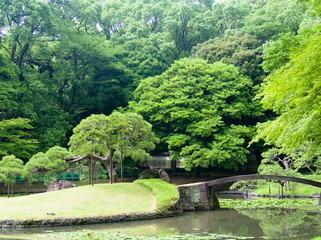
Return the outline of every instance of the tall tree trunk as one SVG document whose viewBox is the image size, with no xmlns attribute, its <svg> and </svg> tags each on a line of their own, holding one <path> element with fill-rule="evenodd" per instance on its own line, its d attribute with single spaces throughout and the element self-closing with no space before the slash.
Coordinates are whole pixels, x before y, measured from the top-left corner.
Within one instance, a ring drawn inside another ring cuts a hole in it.
<svg viewBox="0 0 321 240">
<path fill-rule="evenodd" d="M 121 170 L 121 181 L 123 184 L 123 152 L 121 148 L 120 152 L 120 156 Z"/>
<path fill-rule="evenodd" d="M 29 186 L 28 177 L 26 180 L 26 194 L 30 193 L 29 192 Z"/>
<path fill-rule="evenodd" d="M 106 160 L 105 162 L 104 160 L 104 165 L 108 173 L 110 178 L 110 182 L 111 184 L 119 182 L 118 181 L 118 177 L 116 172 L 114 168 L 113 167 L 113 161 L 112 161 L 114 154 L 116 150 L 115 149 L 111 149 Z"/>
<path fill-rule="evenodd" d="M 7 196 L 9 199 L 10 195 L 10 183 L 8 183 L 7 188 Z"/>
<path fill-rule="evenodd" d="M 89 184 L 93 186 L 94 185 L 94 181 L 93 180 L 94 176 L 93 171 L 94 171 L 93 166 L 93 158 L 91 155 L 89 166 Z"/>
<path fill-rule="evenodd" d="M 105 167 L 108 173 L 110 180 L 110 182 L 111 184 L 119 182 L 118 181 L 118 176 L 115 170 L 116 169 L 111 169 L 111 167 L 110 162 L 104 162 Z"/>
</svg>

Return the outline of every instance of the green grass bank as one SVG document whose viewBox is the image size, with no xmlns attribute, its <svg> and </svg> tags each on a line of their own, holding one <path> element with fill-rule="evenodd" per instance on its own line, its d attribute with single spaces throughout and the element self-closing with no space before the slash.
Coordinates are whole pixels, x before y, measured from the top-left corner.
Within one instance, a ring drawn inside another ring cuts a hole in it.
<svg viewBox="0 0 321 240">
<path fill-rule="evenodd" d="M 281 185 L 274 181 L 268 182 L 264 180 L 257 180 L 253 181 L 242 181 L 238 182 L 231 187 L 231 190 L 237 189 L 241 186 L 240 190 L 253 190 L 254 194 L 264 195 L 268 195 L 270 194 L 276 196 L 280 195 L 282 191 Z M 310 197 L 316 194 L 320 194 L 321 188 L 315 187 L 310 185 L 294 182 L 285 182 L 283 189 L 283 194 L 290 196 L 306 196 Z M 300 177 L 310 180 L 321 182 L 321 175 L 303 175 Z M 256 183 L 258 184 L 251 184 L 251 182 Z"/>
<path fill-rule="evenodd" d="M 12 198 L 0 198 L 0 220 L 5 220 L 10 219 L 15 220 L 38 219 L 42 220 L 59 218 L 78 218 L 104 216 L 133 213 L 138 213 L 151 212 L 159 210 L 164 210 L 172 205 L 173 202 L 178 199 L 178 194 L 175 186 L 164 182 L 160 180 L 141 180 L 136 183 L 102 184 L 98 184 L 94 186 L 83 186 L 74 188 L 51 192 L 42 193 Z M 163 193 L 160 197 L 158 193 Z"/>
</svg>

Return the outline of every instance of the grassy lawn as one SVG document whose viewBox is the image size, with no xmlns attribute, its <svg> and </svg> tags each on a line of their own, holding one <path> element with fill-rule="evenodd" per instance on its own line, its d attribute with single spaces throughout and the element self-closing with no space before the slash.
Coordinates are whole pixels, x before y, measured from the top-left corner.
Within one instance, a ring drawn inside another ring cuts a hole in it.
<svg viewBox="0 0 321 240">
<path fill-rule="evenodd" d="M 321 188 L 315 187 L 310 185 L 298 183 L 296 182 L 286 182 L 283 188 L 283 194 L 286 195 L 294 195 L 307 196 L 311 196 L 315 194 L 320 194 L 321 190 Z M 250 189 L 254 191 L 254 193 L 262 195 L 268 195 L 269 193 L 269 187 L 270 185 L 271 194 L 273 195 L 277 195 L 282 192 L 281 191 L 281 185 L 275 181 L 267 182 L 264 180 L 259 180 L 255 181 L 255 180 L 251 182 L 257 182 L 258 184 L 241 188 L 241 190 L 248 190 Z M 321 182 L 321 175 L 302 175 L 301 179 L 302 178 L 319 182 Z M 232 191 L 235 187 L 241 186 L 245 183 L 249 183 L 251 181 L 240 181 L 231 187 Z"/>
<path fill-rule="evenodd" d="M 156 200 L 153 194 L 146 188 L 138 184 L 130 183 L 121 183 L 117 184 L 98 184 L 94 186 L 85 186 L 45 193 L 41 193 L 32 195 L 12 198 L 0 198 L 0 219 L 46 219 L 57 218 L 82 217 L 110 215 L 133 212 L 148 212 L 156 209 Z M 55 215 L 47 215 L 47 213 L 55 213 Z"/>
<path fill-rule="evenodd" d="M 293 182 L 290 183 L 290 189 L 287 183 L 285 188 L 284 186 L 284 194 L 287 195 L 303 195 L 310 196 L 316 193 L 320 193 L 321 192 L 321 188 L 316 187 L 304 184 Z M 271 194 L 277 195 L 280 190 L 280 184 L 276 183 L 265 183 L 264 185 L 254 190 L 255 193 L 260 194 L 269 194 L 269 189 L 268 187 L 270 184 L 271 188 Z M 317 181 L 321 182 L 321 176 L 315 175 L 312 175 L 308 176 L 301 176 L 303 177 L 310 180 Z"/>
<path fill-rule="evenodd" d="M 284 187 L 284 194 L 287 195 L 303 195 L 310 196 L 316 193 L 320 193 L 321 192 L 321 188 L 319 188 L 312 186 L 304 184 L 296 183 L 290 183 L 290 190 L 288 187 Z M 280 184 L 276 183 L 269 183 L 269 184 L 266 184 L 266 186 L 259 188 L 258 188 L 253 191 L 258 194 L 269 194 L 269 192 L 268 185 L 270 184 L 271 188 L 271 194 L 277 195 L 280 190 Z"/>
</svg>

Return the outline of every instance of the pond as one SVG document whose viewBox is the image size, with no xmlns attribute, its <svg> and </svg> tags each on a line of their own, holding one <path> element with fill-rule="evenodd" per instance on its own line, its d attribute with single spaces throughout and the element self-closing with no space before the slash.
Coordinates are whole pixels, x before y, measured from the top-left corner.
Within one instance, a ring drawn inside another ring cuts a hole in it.
<svg viewBox="0 0 321 240">
<path fill-rule="evenodd" d="M 45 234 L 52 232 L 69 232 L 80 231 L 85 229 L 89 231 L 119 232 L 131 236 L 161 236 L 191 234 L 202 235 L 214 234 L 219 237 L 212 239 L 231 239 L 227 236 L 234 236 L 234 239 L 310 239 L 316 236 L 321 236 L 321 216 L 315 212 L 308 212 L 286 209 L 240 209 L 236 210 L 228 209 L 222 209 L 215 211 L 209 211 L 187 212 L 180 216 L 169 218 L 107 224 L 77 226 L 67 227 L 37 228 L 9 230 L 0 230 L 0 239 L 46 239 Z"/>
</svg>

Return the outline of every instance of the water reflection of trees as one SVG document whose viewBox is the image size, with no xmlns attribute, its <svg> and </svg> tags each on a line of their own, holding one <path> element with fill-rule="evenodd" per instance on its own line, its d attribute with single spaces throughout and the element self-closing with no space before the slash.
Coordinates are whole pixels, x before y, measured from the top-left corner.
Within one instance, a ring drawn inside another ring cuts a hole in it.
<svg viewBox="0 0 321 240">
<path fill-rule="evenodd" d="M 243 215 L 247 216 L 258 221 L 261 228 L 265 236 L 270 239 L 290 238 L 294 239 L 299 237 L 300 239 L 304 236 L 310 235 L 321 235 L 321 227 L 320 220 L 317 214 L 302 211 L 287 209 L 238 209 L 237 211 Z"/>
<path fill-rule="evenodd" d="M 72 226 L 49 228 L 11 229 L 4 229 L 0 230 L 0 237 L 6 235 L 23 235 L 42 234 L 47 231 L 62 232 L 68 232 L 81 231 L 85 229 L 89 231 L 114 232 L 119 232 L 123 234 L 134 236 L 161 236 L 191 234 L 214 234 L 245 237 L 251 237 L 255 239 L 296 239 L 309 239 L 314 236 L 321 235 L 321 222 L 316 213 L 308 213 L 303 211 L 276 209 L 265 209 L 240 209 L 236 210 L 228 209 L 223 209 L 216 211 L 187 212 L 178 217 L 148 220 L 91 225 Z"/>
</svg>

